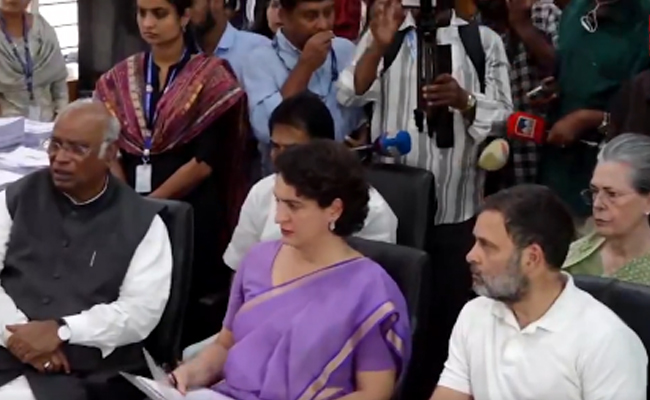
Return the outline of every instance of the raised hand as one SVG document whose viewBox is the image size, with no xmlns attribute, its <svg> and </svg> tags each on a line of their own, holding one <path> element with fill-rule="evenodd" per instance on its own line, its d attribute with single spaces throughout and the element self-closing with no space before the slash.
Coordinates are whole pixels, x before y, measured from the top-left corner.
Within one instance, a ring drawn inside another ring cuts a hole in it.
<svg viewBox="0 0 650 400">
<path fill-rule="evenodd" d="M 392 42 L 401 24 L 401 16 L 403 16 L 403 12 L 401 8 L 401 3 L 397 0 L 376 0 L 372 8 L 371 13 L 370 28 L 375 44 L 382 48 L 387 48 Z"/>
<path fill-rule="evenodd" d="M 316 70 L 323 64 L 331 50 L 332 42 L 335 36 L 332 31 L 323 31 L 325 32 L 320 32 L 312 36 L 306 43 L 303 48 L 300 58 L 300 62 L 309 66 L 312 70 Z"/>
</svg>

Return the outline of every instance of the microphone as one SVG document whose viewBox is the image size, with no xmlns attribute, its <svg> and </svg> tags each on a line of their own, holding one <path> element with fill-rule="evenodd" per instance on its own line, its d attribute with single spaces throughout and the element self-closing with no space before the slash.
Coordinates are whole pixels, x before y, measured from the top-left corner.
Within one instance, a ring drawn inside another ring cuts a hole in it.
<svg viewBox="0 0 650 400">
<path fill-rule="evenodd" d="M 411 135 L 406 131 L 400 131 L 393 137 L 389 138 L 385 133 L 380 136 L 371 144 L 352 148 L 353 151 L 360 151 L 369 150 L 384 157 L 399 157 L 410 153 L 412 146 Z"/>
<path fill-rule="evenodd" d="M 511 139 L 527 141 L 531 141 L 538 145 L 542 145 L 546 140 L 547 131 L 546 130 L 546 123 L 544 119 L 538 116 L 529 113 L 521 112 L 515 112 L 509 117 L 506 125 L 507 137 Z M 579 140 L 580 143 L 593 147 L 598 147 L 599 143 L 587 140 Z"/>
<path fill-rule="evenodd" d="M 543 118 L 524 112 L 514 112 L 508 119 L 506 127 L 508 138 L 527 141 L 531 141 L 539 145 L 543 144 L 545 137 L 545 121 Z"/>
<path fill-rule="evenodd" d="M 508 163 L 510 147 L 507 141 L 503 139 L 496 139 L 491 141 L 481 153 L 478 162 L 478 166 L 482 169 L 488 171 L 496 171 L 504 167 Z"/>
</svg>

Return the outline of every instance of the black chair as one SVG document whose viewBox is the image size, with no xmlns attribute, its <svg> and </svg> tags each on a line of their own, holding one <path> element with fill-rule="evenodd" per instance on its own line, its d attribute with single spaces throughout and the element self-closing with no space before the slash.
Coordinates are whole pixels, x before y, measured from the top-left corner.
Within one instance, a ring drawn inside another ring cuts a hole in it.
<svg viewBox="0 0 650 400">
<path fill-rule="evenodd" d="M 594 297 L 607 306 L 619 316 L 639 337 L 643 343 L 647 352 L 650 350 L 650 323 L 647 318 L 650 313 L 650 288 L 649 286 L 620 281 L 614 279 L 592 276 L 576 275 L 574 278 L 575 285 L 588 292 Z M 648 389 L 648 398 L 650 398 L 650 386 Z M 650 366 L 648 373 L 650 382 Z"/>
<path fill-rule="evenodd" d="M 393 211 L 398 219 L 397 244 L 420 249 L 426 249 L 430 227 L 432 226 L 437 207 L 434 176 L 430 171 L 398 164 L 373 164 L 368 167 L 367 176 L 368 182 L 382 195 Z"/>
<path fill-rule="evenodd" d="M 181 338 L 184 312 L 188 299 L 190 287 L 193 256 L 193 210 L 189 204 L 178 201 L 146 199 L 163 205 L 163 209 L 159 213 L 168 230 L 173 254 L 173 265 L 171 289 L 170 296 L 161 320 L 155 329 L 145 341 L 145 347 L 157 362 L 167 368 L 174 368 L 181 359 Z"/>
<path fill-rule="evenodd" d="M 349 238 L 350 245 L 358 251 L 382 266 L 398 285 L 406 300 L 410 315 L 413 343 L 412 355 L 396 394 L 395 399 L 410 400 L 424 400 L 430 397 L 435 379 L 429 375 L 432 357 L 429 344 L 429 333 L 431 329 L 428 316 L 429 302 L 432 297 L 430 293 L 431 273 L 431 265 L 429 257 L 424 251 L 388 243 L 371 241 L 358 238 Z"/>
</svg>

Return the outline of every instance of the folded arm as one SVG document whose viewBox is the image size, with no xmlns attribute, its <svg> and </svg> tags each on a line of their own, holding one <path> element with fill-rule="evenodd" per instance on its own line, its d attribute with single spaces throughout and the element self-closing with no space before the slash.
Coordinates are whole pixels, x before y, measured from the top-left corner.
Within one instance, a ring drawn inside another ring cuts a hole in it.
<svg viewBox="0 0 650 400">
<path fill-rule="evenodd" d="M 212 174 L 215 164 L 218 159 L 218 152 L 224 148 L 223 144 L 226 138 L 224 134 L 225 130 L 220 130 L 220 119 L 191 142 L 195 150 L 195 157 L 182 166 L 155 190 L 149 196 L 154 198 L 167 199 L 180 199 L 184 197 L 188 194 Z"/>
<path fill-rule="evenodd" d="M 148 231 L 135 252 L 116 301 L 108 304 L 98 304 L 85 311 L 64 318 L 72 333 L 70 343 L 80 345 L 99 348 L 104 356 L 109 355 L 115 348 L 143 341 L 157 325 L 166 306 L 170 291 L 173 258 L 167 229 L 160 216 L 155 216 Z"/>
<path fill-rule="evenodd" d="M 467 131 L 476 141 L 481 142 L 493 132 L 493 126 L 495 122 L 505 121 L 513 111 L 513 106 L 511 94 L 510 79 L 508 69 L 508 61 L 503 42 L 497 34 L 487 29 L 482 29 L 481 33 L 487 46 L 485 50 L 486 56 L 485 85 L 485 93 L 473 93 L 476 99 L 476 107 L 473 121 Z"/>
</svg>

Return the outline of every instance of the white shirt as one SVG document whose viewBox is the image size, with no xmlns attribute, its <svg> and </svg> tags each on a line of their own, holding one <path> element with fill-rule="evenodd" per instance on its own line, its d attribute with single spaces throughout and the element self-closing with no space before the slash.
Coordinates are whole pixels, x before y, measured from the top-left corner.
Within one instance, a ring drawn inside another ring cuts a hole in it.
<svg viewBox="0 0 650 400">
<path fill-rule="evenodd" d="M 486 93 L 480 93 L 479 79 L 460 39 L 457 27 L 468 23 L 454 15 L 449 27 L 439 28 L 437 32 L 438 44 L 451 44 L 452 60 L 452 75 L 462 88 L 472 93 L 476 100 L 476 114 L 472 124 L 468 125 L 459 111 L 454 110 L 454 148 L 440 150 L 426 132 L 418 132 L 413 112 L 417 107 L 417 65 L 413 57 L 417 50 L 416 35 L 412 32 L 406 36 L 394 61 L 381 79 L 377 79 L 366 93 L 360 96 L 355 95 L 354 72 L 359 60 L 369 47 L 373 39 L 371 31 L 367 31 L 359 42 L 353 63 L 342 72 L 339 78 L 337 98 L 343 106 L 360 106 L 373 101 L 375 106 L 371 128 L 371 135 L 374 140 L 385 131 L 390 136 L 401 130 L 407 130 L 411 135 L 413 145 L 411 151 L 403 160 L 406 164 L 431 171 L 436 176 L 436 189 L 439 205 L 435 219 L 438 224 L 463 222 L 474 216 L 482 199 L 484 175 L 477 167 L 480 145 L 493 130 L 493 124 L 503 123 L 512 112 L 512 105 L 508 61 L 502 40 L 495 32 L 484 26 L 479 28 L 486 59 L 485 77 Z M 399 30 L 415 26 L 413 18 L 409 13 Z M 378 66 L 377 77 L 383 70 L 383 62 Z"/>
<path fill-rule="evenodd" d="M 118 347 L 143 341 L 154 329 L 162 316 L 170 293 L 172 266 L 173 261 L 170 242 L 167 229 L 161 218 L 156 215 L 133 256 L 126 274 L 117 300 L 108 304 L 98 304 L 78 314 L 64 317 L 71 331 L 70 344 L 99 348 L 105 358 Z M 5 346 L 9 334 L 4 327 L 14 324 L 27 323 L 28 319 L 22 311 L 18 309 L 15 303 L 0 285 L 0 328 L 4 333 L 0 338 L 0 345 Z M 4 260 L 13 222 L 7 208 L 6 199 L 6 191 L 1 191 L 0 196 L 0 261 L 0 273 L 4 266 Z"/>
<path fill-rule="evenodd" d="M 233 233 L 232 239 L 223 257 L 224 262 L 235 271 L 246 254 L 253 245 L 262 241 L 277 240 L 281 238 L 281 230 L 275 222 L 276 203 L 273 191 L 275 183 L 275 173 L 262 179 L 251 188 L 241 209 L 238 224 Z M 368 212 L 363 229 L 354 236 L 370 240 L 396 243 L 397 218 L 384 199 L 375 189 L 371 188 L 369 192 Z"/>
<path fill-rule="evenodd" d="M 609 308 L 575 286 L 571 277 L 567 275 L 565 289 L 544 316 L 521 330 L 513 313 L 505 304 L 482 296 L 467 303 L 461 312 L 451 335 L 448 359 L 438 385 L 472 396 L 476 400 L 645 400 L 646 394 L 648 356 L 640 338 Z"/>
</svg>

